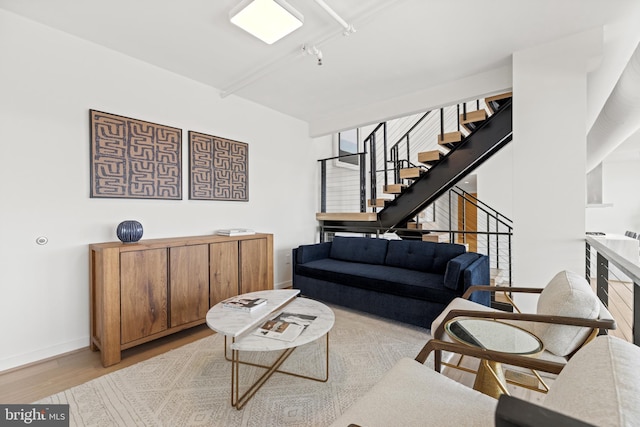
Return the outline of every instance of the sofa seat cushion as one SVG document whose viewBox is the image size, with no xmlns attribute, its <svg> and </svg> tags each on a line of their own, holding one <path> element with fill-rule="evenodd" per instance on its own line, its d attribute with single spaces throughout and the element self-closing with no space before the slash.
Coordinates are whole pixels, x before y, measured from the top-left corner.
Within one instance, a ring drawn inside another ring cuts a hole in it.
<svg viewBox="0 0 640 427">
<path fill-rule="evenodd" d="M 640 370 L 637 365 L 640 358 L 640 347 L 615 337 L 605 335 L 598 337 L 577 352 L 558 376 L 544 400 L 545 407 L 597 426 L 625 426 L 638 425 L 640 418 L 640 406 L 637 399 L 640 394 Z"/>
<path fill-rule="evenodd" d="M 384 264 L 386 254 L 388 245 L 388 240 L 384 239 L 349 237 L 344 237 L 336 236 L 332 242 L 329 256 L 334 259 L 359 263 L 376 264 Z"/>
<path fill-rule="evenodd" d="M 448 261 L 465 252 L 465 246 L 454 244 L 441 244 L 432 242 L 401 240 L 391 240 L 388 244 L 388 248 L 385 261 L 386 265 L 395 267 L 440 274 L 445 274 Z"/>
<path fill-rule="evenodd" d="M 322 259 L 302 264 L 296 265 L 296 274 L 343 285 L 357 287 L 374 291 L 418 299 L 442 304 L 446 304 L 457 296 L 455 292 L 443 286 L 444 275 L 379 265 L 362 264 L 331 259 Z"/>
<path fill-rule="evenodd" d="M 494 426 L 494 414 L 498 401 L 478 392 L 455 381 L 412 359 L 404 358 L 398 361 L 388 373 L 370 390 L 335 421 L 330 427 L 346 427 L 352 424 L 369 427 L 401 426 L 405 427 L 442 426 Z"/>
</svg>

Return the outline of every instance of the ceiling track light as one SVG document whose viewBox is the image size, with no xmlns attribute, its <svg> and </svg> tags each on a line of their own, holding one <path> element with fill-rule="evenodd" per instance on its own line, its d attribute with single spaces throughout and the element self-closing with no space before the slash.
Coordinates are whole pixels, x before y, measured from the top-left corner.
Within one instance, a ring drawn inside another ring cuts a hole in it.
<svg viewBox="0 0 640 427">
<path fill-rule="evenodd" d="M 318 49 L 315 45 L 311 46 L 308 46 L 305 44 L 302 45 L 302 50 L 303 54 L 307 55 L 312 55 L 316 56 L 317 60 L 317 65 L 322 67 L 323 63 L 323 56 L 322 51 Z"/>
<path fill-rule="evenodd" d="M 252 69 L 252 71 L 230 83 L 220 90 L 220 97 L 225 98 L 236 93 L 240 90 L 249 86 L 280 69 L 289 65 L 295 60 L 300 57 L 299 51 L 294 50 L 283 56 L 275 59 L 263 66 Z M 397 2 L 386 1 L 388 2 L 379 2 L 378 6 L 370 8 L 361 16 L 357 18 L 357 22 L 367 22 L 370 17 L 377 15 L 396 4 Z M 336 37 L 337 33 L 333 33 L 324 35 L 316 44 L 322 44 Z M 347 24 L 345 31 L 349 33 L 355 32 L 353 25 Z"/>
</svg>

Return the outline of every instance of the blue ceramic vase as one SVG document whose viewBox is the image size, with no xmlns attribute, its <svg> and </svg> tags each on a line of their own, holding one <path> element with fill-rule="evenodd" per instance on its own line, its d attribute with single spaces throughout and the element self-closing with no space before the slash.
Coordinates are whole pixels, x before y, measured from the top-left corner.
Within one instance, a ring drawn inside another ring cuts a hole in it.
<svg viewBox="0 0 640 427">
<path fill-rule="evenodd" d="M 142 237 L 143 233 L 143 228 L 141 223 L 137 221 L 133 220 L 127 220 L 120 223 L 117 227 L 116 231 L 118 239 L 125 243 L 131 243 L 139 241 Z"/>
</svg>

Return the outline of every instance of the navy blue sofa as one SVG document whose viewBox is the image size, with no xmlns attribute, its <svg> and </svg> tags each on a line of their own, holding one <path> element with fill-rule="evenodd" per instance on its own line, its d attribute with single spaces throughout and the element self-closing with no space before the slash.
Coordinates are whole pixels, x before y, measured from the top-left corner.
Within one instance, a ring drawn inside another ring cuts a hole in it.
<svg viewBox="0 0 640 427">
<path fill-rule="evenodd" d="M 470 285 L 490 285 L 489 258 L 485 255 L 465 251 L 464 245 L 405 240 L 393 240 L 359 237 L 335 237 L 332 242 L 304 245 L 292 250 L 293 288 L 301 290 L 301 295 L 423 327 L 429 328 L 432 322 L 455 297 L 462 295 Z M 471 300 L 490 306 L 490 292 L 473 292 Z"/>
</svg>

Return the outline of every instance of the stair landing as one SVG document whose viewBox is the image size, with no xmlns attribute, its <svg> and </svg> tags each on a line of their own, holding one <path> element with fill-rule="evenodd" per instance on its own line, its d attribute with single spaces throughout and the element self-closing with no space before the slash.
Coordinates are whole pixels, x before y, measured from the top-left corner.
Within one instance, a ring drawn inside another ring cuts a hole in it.
<svg viewBox="0 0 640 427">
<path fill-rule="evenodd" d="M 357 212 L 356 213 L 350 212 L 345 213 L 316 213 L 316 220 L 321 221 L 377 221 L 377 213 L 367 212 L 363 213 Z"/>
</svg>

